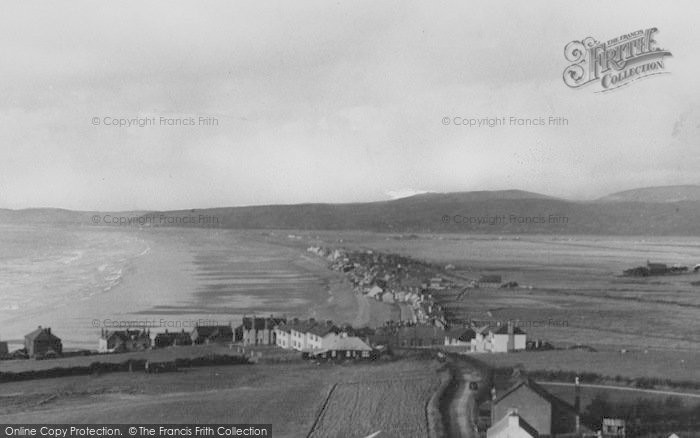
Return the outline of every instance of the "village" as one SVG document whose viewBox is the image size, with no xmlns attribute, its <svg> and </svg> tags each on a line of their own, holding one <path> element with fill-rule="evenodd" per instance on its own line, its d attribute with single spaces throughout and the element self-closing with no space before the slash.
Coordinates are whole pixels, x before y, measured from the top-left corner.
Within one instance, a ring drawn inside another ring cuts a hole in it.
<svg viewBox="0 0 700 438">
<path fill-rule="evenodd" d="M 369 300 L 400 306 L 400 321 L 387 321 L 380 327 L 354 327 L 328 320 L 293 318 L 271 314 L 265 315 L 245 315 L 236 323 L 217 325 L 197 325 L 190 331 L 167 331 L 153 334 L 149 328 L 139 327 L 116 330 L 101 329 L 96 338 L 96 350 L 64 351 L 62 339 L 48 327 L 38 327 L 24 337 L 24 348 L 10 352 L 6 342 L 0 342 L 0 358 L 7 360 L 45 360 L 78 355 L 99 356 L 213 345 L 224 347 L 253 361 L 276 350 L 293 360 L 348 364 L 381 360 L 403 350 L 432 352 L 439 361 L 455 355 L 510 354 L 552 346 L 539 340 L 529 340 L 519 321 L 476 321 L 449 319 L 434 298 L 436 292 L 456 286 L 450 274 L 454 266 L 438 267 L 397 255 L 310 247 L 307 251 L 328 261 L 329 268 L 339 272 L 351 283 L 355 294 Z M 517 375 L 509 379 L 510 387 L 497 391 L 496 387 L 482 388 L 473 380 L 468 386 L 467 397 L 480 398 L 472 414 L 471 427 L 477 435 L 490 438 L 521 437 L 626 437 L 625 422 L 615 418 L 602 418 L 602 427 L 596 432 L 581 421 L 580 388 L 577 377 L 575 388 L 575 401 L 573 405 L 552 394 L 526 375 Z M 466 288 L 519 287 L 517 283 L 505 281 L 499 275 L 489 274 L 467 282 Z M 177 372 L 177 365 L 150 364 L 146 360 L 145 372 Z"/>
</svg>

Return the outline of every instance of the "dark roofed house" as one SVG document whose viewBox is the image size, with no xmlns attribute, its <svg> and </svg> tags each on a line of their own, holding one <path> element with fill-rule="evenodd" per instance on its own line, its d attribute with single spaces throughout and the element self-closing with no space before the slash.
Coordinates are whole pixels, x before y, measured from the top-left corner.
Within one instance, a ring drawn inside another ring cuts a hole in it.
<svg viewBox="0 0 700 438">
<path fill-rule="evenodd" d="M 668 267 L 666 264 L 660 263 L 652 263 L 648 261 L 647 262 L 647 267 L 651 275 L 659 275 L 664 274 L 668 272 Z"/>
<path fill-rule="evenodd" d="M 282 325 L 287 322 L 285 318 L 276 318 L 272 315 L 268 317 L 242 317 L 242 324 L 237 327 L 235 331 L 235 342 L 241 342 L 245 345 L 273 345 L 277 344 L 275 327 Z"/>
<path fill-rule="evenodd" d="M 340 335 L 329 338 L 322 348 L 316 349 L 307 354 L 314 357 L 325 359 L 372 359 L 376 357 L 371 347 L 357 337 L 349 336 L 345 333 L 341 333 Z"/>
<path fill-rule="evenodd" d="M 475 339 L 477 334 L 473 329 L 469 328 L 457 328 L 450 330 L 445 333 L 444 345 L 446 346 L 467 347 L 471 350 L 472 339 Z"/>
<path fill-rule="evenodd" d="M 191 334 L 191 339 L 194 344 L 225 343 L 233 342 L 234 337 L 233 330 L 230 325 L 210 325 L 204 326 L 196 325 Z"/>
<path fill-rule="evenodd" d="M 172 346 L 192 345 L 192 339 L 189 333 L 185 333 L 184 329 L 180 332 L 168 332 L 167 329 L 164 333 L 160 333 L 156 335 L 154 341 L 154 345 L 156 348 L 160 348 Z"/>
<path fill-rule="evenodd" d="M 146 330 L 133 330 L 131 329 L 115 331 L 111 331 L 103 329 L 99 341 L 98 348 L 98 352 L 103 353 L 141 351 L 149 349 L 151 346 L 150 332 Z"/>
<path fill-rule="evenodd" d="M 529 378 L 523 378 L 492 402 L 492 424 L 495 424 L 515 411 L 525 422 L 531 426 L 541 435 L 546 436 L 569 433 L 582 432 L 591 432 L 580 424 L 580 416 L 574 407 L 549 392 Z"/>
<path fill-rule="evenodd" d="M 42 328 L 40 325 L 37 329 L 25 336 L 25 348 L 29 357 L 47 357 L 62 355 L 62 344 L 61 339 L 51 333 L 51 328 Z"/>
</svg>

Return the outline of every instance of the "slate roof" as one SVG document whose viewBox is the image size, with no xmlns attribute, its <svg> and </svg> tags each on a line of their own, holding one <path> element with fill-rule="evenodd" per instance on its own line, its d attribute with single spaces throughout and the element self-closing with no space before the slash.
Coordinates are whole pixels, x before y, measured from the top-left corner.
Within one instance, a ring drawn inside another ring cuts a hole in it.
<svg viewBox="0 0 700 438">
<path fill-rule="evenodd" d="M 219 326 L 196 326 L 194 330 L 195 330 L 198 335 L 202 337 L 221 336 L 233 336 L 233 332 L 232 328 L 228 325 L 221 325 Z"/>
<path fill-rule="evenodd" d="M 503 325 L 497 329 L 493 334 L 506 335 L 508 334 L 508 325 Z M 521 329 L 517 326 L 513 326 L 513 334 L 520 335 L 525 335 L 526 333 Z"/>
<path fill-rule="evenodd" d="M 269 317 L 242 317 L 242 323 L 243 329 L 248 330 L 254 329 L 257 330 L 272 329 L 277 326 L 286 322 L 286 318 L 276 318 L 271 316 Z"/>
<path fill-rule="evenodd" d="M 447 332 L 446 337 L 453 339 L 456 339 L 463 342 L 468 342 L 476 337 L 476 333 L 473 329 L 469 328 L 457 328 L 451 330 Z"/>
<path fill-rule="evenodd" d="M 559 398 L 547 391 L 541 386 L 529 378 L 522 378 L 496 399 L 495 404 L 499 403 L 506 398 L 512 393 L 521 387 L 525 386 L 553 405 L 557 405 L 567 410 L 575 412 L 575 408 L 565 401 Z"/>
<path fill-rule="evenodd" d="M 330 339 L 327 346 L 325 348 L 313 353 L 318 354 L 330 351 L 372 351 L 372 348 L 369 346 L 359 338 L 350 336 L 342 336 L 336 337 Z"/>
<path fill-rule="evenodd" d="M 34 342 L 36 340 L 41 338 L 53 340 L 61 340 L 57 336 L 53 335 L 50 328 L 45 328 L 39 327 L 25 336 L 25 340 L 30 342 Z"/>
</svg>

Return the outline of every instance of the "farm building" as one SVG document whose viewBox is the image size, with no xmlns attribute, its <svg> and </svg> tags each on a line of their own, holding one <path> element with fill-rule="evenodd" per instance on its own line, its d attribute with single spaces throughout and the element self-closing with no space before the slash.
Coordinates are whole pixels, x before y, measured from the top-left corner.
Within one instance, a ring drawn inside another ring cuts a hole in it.
<svg viewBox="0 0 700 438">
<path fill-rule="evenodd" d="M 492 334 L 492 352 L 510 352 L 514 351 L 525 350 L 527 338 L 526 333 L 509 321 L 508 323 L 497 328 Z"/>
<path fill-rule="evenodd" d="M 310 352 L 309 356 L 324 359 L 368 359 L 373 358 L 373 349 L 364 342 L 358 337 L 349 336 L 342 332 L 340 335 L 330 338 L 326 345 L 321 349 Z"/>
<path fill-rule="evenodd" d="M 167 329 L 164 333 L 160 333 L 155 336 L 154 343 L 154 347 L 159 348 L 173 346 L 184 346 L 192 344 L 192 339 L 189 333 L 185 333 L 184 329 L 180 332 L 168 332 Z"/>
<path fill-rule="evenodd" d="M 650 275 L 662 275 L 668 272 L 668 267 L 666 264 L 662 263 L 654 263 L 647 261 L 647 267 L 649 271 Z"/>
<path fill-rule="evenodd" d="M 62 344 L 61 339 L 51 333 L 51 328 L 42 328 L 40 325 L 37 329 L 25 336 L 25 348 L 29 357 L 44 357 L 62 355 Z"/>
<path fill-rule="evenodd" d="M 491 405 L 492 424 L 496 425 L 501 419 L 508 416 L 514 411 L 540 435 L 548 436 L 558 434 L 591 431 L 581 425 L 579 415 L 575 408 L 552 394 L 530 379 L 526 378 L 520 380 L 496 399 L 494 390 L 493 394 L 494 398 Z"/>
<path fill-rule="evenodd" d="M 150 333 L 145 330 L 131 330 L 111 331 L 102 329 L 98 345 L 98 352 L 103 353 L 141 351 L 149 349 L 151 345 Z"/>
<path fill-rule="evenodd" d="M 491 426 L 487 431 L 487 438 L 536 438 L 540 436 L 536 429 L 518 415 L 516 410 L 514 410 Z"/>
<path fill-rule="evenodd" d="M 274 328 L 286 322 L 286 318 L 276 318 L 271 315 L 270 317 L 242 317 L 242 324 L 235 329 L 235 342 L 241 342 L 245 345 L 276 345 L 276 334 Z"/>
<path fill-rule="evenodd" d="M 230 325 L 223 325 L 203 326 L 197 325 L 190 334 L 192 342 L 196 344 L 222 343 L 233 342 L 233 331 Z"/>
<path fill-rule="evenodd" d="M 444 346 L 461 347 L 466 347 L 467 351 L 471 350 L 472 340 L 476 338 L 476 333 L 473 329 L 469 328 L 456 328 L 446 332 L 444 342 Z"/>
</svg>

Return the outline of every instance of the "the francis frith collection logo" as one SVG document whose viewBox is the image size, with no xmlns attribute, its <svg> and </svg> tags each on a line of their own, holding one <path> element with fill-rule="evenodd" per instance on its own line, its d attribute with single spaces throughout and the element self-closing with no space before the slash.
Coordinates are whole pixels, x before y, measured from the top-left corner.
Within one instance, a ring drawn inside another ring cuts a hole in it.
<svg viewBox="0 0 700 438">
<path fill-rule="evenodd" d="M 591 37 L 568 43 L 565 48 L 565 57 L 571 64 L 564 70 L 563 79 L 566 85 L 572 88 L 577 88 L 593 84 L 598 92 L 610 91 L 627 85 L 642 78 L 660 74 L 667 73 L 664 57 L 671 56 L 671 52 L 659 47 L 655 39 L 658 28 L 649 28 L 628 33 L 606 41 L 600 42 Z"/>
</svg>

